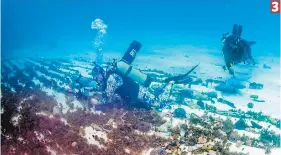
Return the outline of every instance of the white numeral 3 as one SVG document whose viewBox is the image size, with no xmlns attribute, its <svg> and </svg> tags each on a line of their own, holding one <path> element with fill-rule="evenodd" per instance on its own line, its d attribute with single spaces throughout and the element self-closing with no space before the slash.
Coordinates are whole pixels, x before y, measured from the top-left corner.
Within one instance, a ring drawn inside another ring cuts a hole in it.
<svg viewBox="0 0 281 155">
<path fill-rule="evenodd" d="M 272 5 L 273 9 L 272 7 L 272 12 L 278 12 L 279 10 L 279 2 L 272 2 L 273 7 Z"/>
</svg>

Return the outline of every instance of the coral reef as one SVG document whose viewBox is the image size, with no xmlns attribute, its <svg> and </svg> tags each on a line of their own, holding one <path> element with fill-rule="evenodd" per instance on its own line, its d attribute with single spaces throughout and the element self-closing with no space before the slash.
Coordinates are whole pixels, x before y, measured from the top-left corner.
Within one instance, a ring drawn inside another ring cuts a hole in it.
<svg viewBox="0 0 281 155">
<path fill-rule="evenodd" d="M 249 108 L 253 108 L 254 106 L 254 104 L 250 102 L 250 103 L 247 104 L 248 109 Z"/>
<path fill-rule="evenodd" d="M 271 66 L 267 65 L 268 64 L 263 64 L 263 68 L 266 69 L 271 69 Z"/>
<path fill-rule="evenodd" d="M 221 83 L 215 87 L 216 90 L 226 93 L 233 94 L 237 94 L 239 90 L 235 87 L 227 84 L 225 83 Z"/>
<path fill-rule="evenodd" d="M 173 114 L 175 118 L 186 118 L 187 116 L 186 111 L 182 108 L 178 108 L 174 110 Z"/>
<path fill-rule="evenodd" d="M 223 130 L 227 135 L 231 134 L 234 129 L 234 125 L 232 121 L 230 119 L 226 119 L 228 120 L 223 121 Z"/>
<path fill-rule="evenodd" d="M 245 120 L 241 118 L 241 119 L 238 120 L 235 124 L 235 128 L 239 130 L 245 130 L 248 126 L 245 121 Z"/>
<path fill-rule="evenodd" d="M 250 83 L 249 86 L 250 89 L 263 89 L 263 84 L 254 82 L 252 83 Z"/>
<path fill-rule="evenodd" d="M 262 126 L 257 123 L 253 121 L 251 121 L 252 126 L 251 127 L 253 128 L 262 129 Z"/>
<path fill-rule="evenodd" d="M 265 143 L 265 145 L 274 146 L 280 147 L 280 135 L 278 135 L 273 132 L 266 129 L 265 129 L 263 130 L 262 130 L 259 138 L 260 140 L 261 141 Z"/>
<path fill-rule="evenodd" d="M 161 119 L 158 113 L 152 110 L 146 110 L 140 109 L 128 110 L 121 108 L 116 108 L 100 107 L 104 112 L 100 114 L 92 113 L 84 109 L 78 109 L 75 111 L 64 114 L 60 113 L 59 117 L 54 117 L 52 109 L 56 109 L 57 105 L 56 101 L 52 100 L 38 89 L 37 92 L 33 93 L 32 97 L 23 104 L 19 112 L 16 107 L 21 104 L 22 98 L 30 97 L 29 93 L 16 95 L 3 92 L 2 103 L 1 103 L 5 110 L 1 117 L 5 120 L 1 123 L 6 125 L 1 128 L 2 144 L 2 154 L 21 154 L 19 153 L 32 154 L 36 153 L 45 154 L 51 154 L 52 151 L 58 154 L 90 154 L 94 153 L 99 154 L 139 154 L 150 148 L 154 148 L 150 154 L 165 154 L 169 153 L 180 154 L 184 154 L 184 151 L 179 147 L 183 145 L 194 146 L 198 144 L 203 144 L 204 146 L 196 148 L 193 153 L 199 152 L 226 151 L 226 148 L 218 144 L 221 148 L 215 147 L 215 144 L 209 144 L 205 146 L 216 138 L 225 139 L 220 121 L 211 117 L 204 116 L 202 118 L 195 115 L 191 115 L 190 124 L 182 124 L 178 127 L 170 130 L 172 137 L 169 139 L 159 137 L 154 134 L 148 134 L 156 126 L 162 125 L 165 121 Z M 93 138 L 105 147 L 100 148 L 96 145 L 90 145 L 83 136 L 87 133 L 82 129 L 89 126 L 96 130 L 101 131 L 106 133 L 107 137 L 107 141 L 93 134 Z M 17 114 L 21 115 L 18 125 L 14 125 L 9 121 Z M 62 119 L 68 120 L 66 123 Z M 115 122 L 116 126 L 112 126 Z M 199 125 L 204 128 L 197 127 Z"/>
<path fill-rule="evenodd" d="M 236 108 L 234 104 L 234 103 L 231 102 L 223 99 L 221 97 L 220 99 L 219 97 L 218 102 L 220 102 L 224 104 L 228 105 L 233 108 Z"/>
<path fill-rule="evenodd" d="M 202 79 L 192 76 L 193 81 L 183 86 L 174 85 L 174 90 L 171 94 L 171 102 L 165 108 L 158 111 L 144 106 L 139 107 L 117 98 L 106 104 L 101 105 L 102 95 L 96 93 L 92 99 L 81 93 L 73 94 L 79 89 L 78 85 L 73 84 L 73 75 L 80 74 L 77 70 L 77 64 L 62 60 L 46 60 L 39 58 L 28 58 L 24 61 L 25 69 L 21 69 L 16 63 L 9 61 L 2 67 L 9 74 L 3 74 L 1 86 L 1 140 L 2 154 L 6 155 L 21 154 L 75 154 L 79 155 L 98 154 L 114 154 L 118 155 L 137 154 L 163 155 L 168 154 L 208 154 L 213 155 L 218 154 L 233 155 L 244 154 L 234 152 L 230 148 L 234 146 L 242 150 L 246 146 L 265 149 L 268 154 L 273 147 L 280 147 L 280 135 L 272 129 L 280 128 L 280 119 L 272 118 L 261 113 L 250 111 L 246 112 L 236 108 L 233 103 L 224 99 L 221 93 L 236 93 L 245 87 L 235 81 L 226 83 L 221 80 L 209 79 L 203 82 Z M 157 70 L 147 70 L 149 75 L 159 79 L 173 75 Z M 215 107 L 217 102 L 230 106 L 231 110 L 223 110 Z M 216 89 L 222 92 L 208 89 L 214 83 L 220 85 Z M 198 91 L 193 87 L 209 87 L 206 91 Z M 256 94 L 250 97 L 256 102 L 261 101 Z M 82 64 L 81 70 L 91 68 Z M 87 61 L 83 57 L 75 60 Z M 253 107 L 249 103 L 248 108 Z M 232 88 L 236 85 L 238 89 Z"/>
</svg>

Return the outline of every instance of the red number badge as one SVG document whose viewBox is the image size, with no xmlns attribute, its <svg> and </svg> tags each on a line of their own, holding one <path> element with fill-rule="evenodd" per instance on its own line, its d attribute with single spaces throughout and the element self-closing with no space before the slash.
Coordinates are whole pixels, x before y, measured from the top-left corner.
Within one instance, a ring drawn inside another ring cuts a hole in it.
<svg viewBox="0 0 281 155">
<path fill-rule="evenodd" d="M 270 0 L 270 9 L 271 13 L 280 13 L 280 0 Z"/>
</svg>

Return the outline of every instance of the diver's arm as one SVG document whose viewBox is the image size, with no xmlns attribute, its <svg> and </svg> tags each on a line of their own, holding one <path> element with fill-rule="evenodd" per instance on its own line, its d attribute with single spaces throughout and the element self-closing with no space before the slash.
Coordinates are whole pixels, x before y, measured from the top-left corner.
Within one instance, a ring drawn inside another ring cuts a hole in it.
<svg viewBox="0 0 281 155">
<path fill-rule="evenodd" d="M 169 99 L 173 85 L 174 85 L 174 81 L 170 81 L 165 87 L 163 92 L 160 94 L 158 98 L 159 98 L 160 102 L 167 102 Z"/>
<path fill-rule="evenodd" d="M 250 63 L 255 64 L 256 64 L 256 63 L 252 56 L 251 48 L 249 48 L 248 53 L 247 52 L 249 59 Z"/>
<path fill-rule="evenodd" d="M 116 89 L 122 85 L 123 84 L 123 80 L 122 79 L 119 75 L 115 74 L 110 74 L 107 80 L 107 83 L 105 93 L 109 101 L 111 101 L 113 97 L 117 95 L 118 94 L 115 94 Z"/>
</svg>

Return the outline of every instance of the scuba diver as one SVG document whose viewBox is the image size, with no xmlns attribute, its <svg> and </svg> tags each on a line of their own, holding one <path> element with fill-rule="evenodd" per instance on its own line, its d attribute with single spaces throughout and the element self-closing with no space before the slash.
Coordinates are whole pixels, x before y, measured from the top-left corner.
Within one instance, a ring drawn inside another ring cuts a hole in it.
<svg viewBox="0 0 281 155">
<path fill-rule="evenodd" d="M 247 41 L 241 38 L 242 30 L 243 29 L 241 25 L 234 24 L 233 26 L 232 33 L 230 36 L 228 32 L 224 34 L 223 35 L 221 40 L 223 44 L 222 50 L 226 66 L 223 67 L 225 71 L 227 67 L 227 69 L 231 75 L 234 75 L 234 71 L 231 67 L 236 64 L 243 62 L 245 63 L 246 61 L 249 62 L 255 63 L 253 57 L 252 58 L 251 47 L 253 45 L 257 43 L 254 41 Z"/>
<path fill-rule="evenodd" d="M 91 74 L 95 83 L 90 91 L 101 92 L 99 99 L 100 104 L 111 103 L 114 99 L 119 98 L 126 101 L 130 104 L 140 105 L 137 103 L 144 103 L 139 106 L 148 107 L 153 107 L 157 109 L 165 106 L 168 102 L 172 88 L 174 84 L 184 83 L 185 84 L 191 82 L 192 78 L 188 76 L 199 64 L 193 67 L 188 73 L 164 79 L 162 84 L 155 83 L 152 78 L 147 75 L 136 69 L 131 65 L 141 47 L 140 43 L 134 40 L 130 45 L 127 51 L 124 55 L 121 60 L 117 62 L 115 58 L 112 63 L 108 63 L 105 69 L 95 63 Z M 92 82 L 83 77 L 80 75 L 75 81 L 84 86 Z"/>
</svg>

